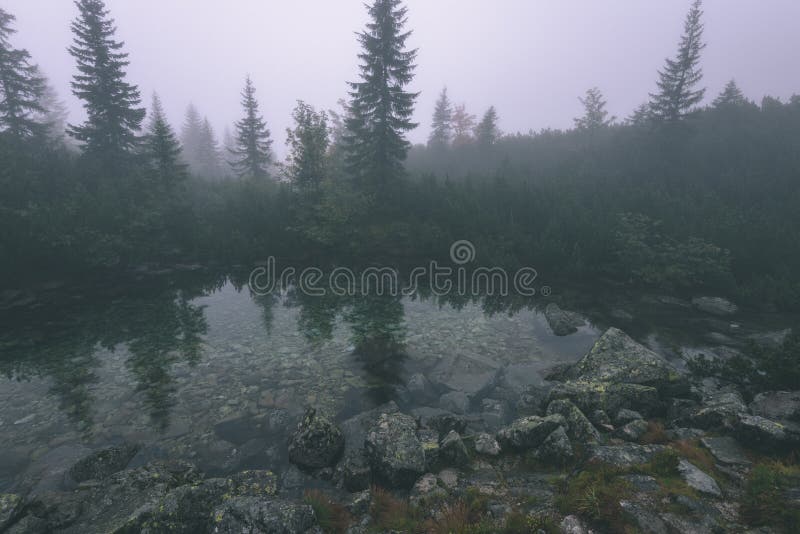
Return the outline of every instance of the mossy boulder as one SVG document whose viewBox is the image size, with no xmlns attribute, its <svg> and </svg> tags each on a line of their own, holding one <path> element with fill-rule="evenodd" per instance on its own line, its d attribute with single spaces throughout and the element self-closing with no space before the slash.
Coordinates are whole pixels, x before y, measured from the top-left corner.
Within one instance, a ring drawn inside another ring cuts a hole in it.
<svg viewBox="0 0 800 534">
<path fill-rule="evenodd" d="M 341 456 L 345 447 L 345 438 L 341 430 L 331 421 L 326 417 L 320 414 L 315 409 L 309 408 L 288 442 L 289 460 L 299 466 L 312 469 L 322 468 L 334 465 Z"/>
<path fill-rule="evenodd" d="M 365 452 L 375 478 L 392 488 L 410 488 L 419 476 L 425 472 L 426 460 L 424 448 L 417 436 L 417 423 L 413 417 L 399 413 L 382 414 L 367 434 L 365 441 Z"/>
<path fill-rule="evenodd" d="M 530 416 L 517 419 L 508 426 L 500 430 L 497 434 L 497 440 L 503 447 L 519 451 L 526 451 L 537 447 L 555 430 L 559 427 L 567 427 L 567 420 L 561 414 L 553 414 L 544 417 L 536 416 Z"/>
</svg>

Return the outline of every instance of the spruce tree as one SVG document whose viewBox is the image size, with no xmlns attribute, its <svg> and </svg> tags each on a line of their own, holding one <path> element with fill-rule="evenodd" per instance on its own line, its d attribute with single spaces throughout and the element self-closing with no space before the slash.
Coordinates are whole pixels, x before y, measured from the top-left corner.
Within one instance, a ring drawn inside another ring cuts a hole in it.
<svg viewBox="0 0 800 534">
<path fill-rule="evenodd" d="M 428 140 L 428 146 L 434 148 L 442 148 L 447 146 L 451 143 L 453 130 L 452 118 L 453 110 L 445 87 L 440 94 L 436 104 L 432 120 L 432 130 Z"/>
<path fill-rule="evenodd" d="M 701 52 L 706 47 L 702 40 L 704 27 L 701 20 L 703 13 L 701 0 L 695 0 L 685 20 L 684 29 L 677 55 L 674 59 L 667 59 L 664 69 L 659 72 L 658 93 L 652 94 L 650 106 L 653 117 L 660 122 L 674 123 L 681 120 L 691 113 L 702 100 L 705 93 L 705 88 L 696 88 L 704 76 L 700 67 Z"/>
<path fill-rule="evenodd" d="M 203 121 L 201 116 L 194 104 L 190 103 L 186 110 L 184 121 L 181 129 L 180 140 L 183 150 L 183 157 L 194 175 L 199 175 L 200 171 L 202 156 L 201 154 L 203 141 Z"/>
<path fill-rule="evenodd" d="M 475 128 L 475 138 L 479 146 L 487 147 L 494 145 L 497 140 L 500 136 L 500 132 L 497 125 L 498 121 L 498 115 L 494 106 L 491 106 L 485 113 L 482 119 Z"/>
<path fill-rule="evenodd" d="M 43 91 L 40 97 L 39 102 L 41 110 L 37 115 L 36 120 L 42 124 L 45 129 L 45 137 L 52 144 L 58 146 L 64 146 L 66 141 L 65 137 L 69 113 L 65 103 L 60 98 L 59 94 L 45 76 L 41 75 L 43 82 Z"/>
<path fill-rule="evenodd" d="M 615 117 L 608 118 L 608 112 L 604 109 L 607 104 L 599 88 L 595 87 L 588 90 L 583 98 L 579 97 L 579 100 L 584 107 L 585 112 L 582 117 L 574 119 L 576 128 L 580 130 L 593 131 L 608 127 L 615 119 Z"/>
<path fill-rule="evenodd" d="M 713 102 L 713 107 L 718 108 L 728 106 L 739 106 L 747 104 L 747 101 L 742 92 L 734 80 L 730 80 L 726 85 L 724 89 Z"/>
<path fill-rule="evenodd" d="M 465 104 L 456 105 L 452 114 L 453 136 L 453 146 L 458 146 L 466 144 L 472 140 L 472 136 L 475 126 L 476 117 L 467 112 Z"/>
<path fill-rule="evenodd" d="M 154 92 L 150 113 L 150 117 L 145 140 L 146 154 L 153 167 L 160 186 L 167 190 L 173 189 L 174 185 L 186 178 L 186 165 L 181 162 L 181 147 L 172 128 L 168 123 L 159 97 Z"/>
<path fill-rule="evenodd" d="M 329 129 L 327 123 L 327 114 L 323 112 L 318 112 L 312 107 L 299 100 L 293 112 L 294 128 L 287 130 L 287 144 L 289 151 L 287 158 L 286 171 L 289 178 L 295 185 L 304 190 L 312 190 L 318 188 L 326 173 L 326 156 L 329 144 Z"/>
<path fill-rule="evenodd" d="M 198 175 L 208 178 L 217 178 L 221 177 L 220 153 L 219 146 L 214 130 L 208 118 L 205 117 L 202 124 L 198 150 Z"/>
<path fill-rule="evenodd" d="M 41 105 L 41 100 L 44 90 L 44 81 L 35 65 L 30 63 L 30 55 L 25 49 L 14 49 L 10 42 L 10 38 L 16 31 L 12 26 L 15 19 L 13 15 L 0 8 L 0 128 L 18 140 L 45 132 L 45 127 L 36 120 L 36 114 L 45 112 Z"/>
<path fill-rule="evenodd" d="M 268 167 L 271 162 L 271 144 L 270 133 L 263 118 L 259 112 L 259 105 L 255 96 L 255 89 L 249 75 L 246 80 L 245 88 L 242 94 L 242 104 L 245 114 L 244 118 L 236 123 L 236 147 L 232 152 L 235 158 L 233 164 L 240 177 L 263 178 L 268 176 Z"/>
<path fill-rule="evenodd" d="M 74 37 L 73 45 L 69 49 L 70 54 L 76 59 L 78 72 L 72 82 L 73 93 L 84 102 L 88 119 L 82 126 L 70 126 L 69 133 L 78 140 L 84 142 L 86 152 L 110 160 L 130 152 L 137 143 L 136 133 L 140 130 L 146 111 L 140 107 L 141 98 L 137 87 L 127 82 L 125 68 L 129 63 L 127 54 L 119 51 L 125 43 L 115 40 L 116 28 L 102 0 L 76 0 L 79 14 L 71 26 Z"/>
<path fill-rule="evenodd" d="M 350 115 L 347 120 L 347 166 L 353 177 L 368 189 L 381 190 L 383 185 L 393 182 L 403 174 L 403 163 L 410 145 L 403 134 L 417 126 L 411 119 L 415 101 L 419 93 L 408 92 L 404 88 L 413 80 L 414 62 L 417 50 L 406 50 L 406 41 L 412 32 L 403 30 L 407 20 L 407 8 L 402 6 L 400 0 L 376 0 L 368 9 L 370 20 L 365 30 L 358 34 L 358 40 L 361 46 L 360 82 L 350 82 Z"/>
</svg>

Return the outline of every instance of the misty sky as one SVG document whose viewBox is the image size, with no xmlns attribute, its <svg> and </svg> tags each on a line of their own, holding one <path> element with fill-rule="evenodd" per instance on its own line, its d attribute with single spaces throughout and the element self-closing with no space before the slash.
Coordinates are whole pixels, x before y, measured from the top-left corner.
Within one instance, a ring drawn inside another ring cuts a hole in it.
<svg viewBox="0 0 800 534">
<path fill-rule="evenodd" d="M 446 83 L 453 101 L 466 103 L 470 111 L 479 115 L 492 103 L 498 107 L 502 130 L 510 133 L 548 127 L 567 128 L 582 109 L 576 97 L 595 84 L 608 96 L 610 113 L 624 118 L 654 90 L 657 72 L 666 57 L 674 54 L 690 0 L 407 0 L 411 46 L 419 48 L 417 75 L 411 88 L 421 92 L 415 117 L 421 126 L 409 135 L 413 142 L 425 141 L 435 98 Z M 296 98 L 327 109 L 347 94 L 346 80 L 356 79 L 358 47 L 354 33 L 363 28 L 367 14 L 361 0 L 107 0 L 131 59 L 128 80 L 139 85 L 147 105 L 154 89 L 160 94 L 173 124 L 177 127 L 190 100 L 209 117 L 221 138 L 222 129 L 240 116 L 239 97 L 245 75 L 250 72 L 279 155 L 284 152 L 285 133 Z M 796 0 L 706 0 L 706 42 L 703 64 L 709 101 L 734 76 L 747 96 L 759 100 L 765 94 L 786 98 L 800 91 L 800 3 Z M 69 24 L 77 12 L 71 0 L 2 0 L 3 7 L 18 17 L 14 44 L 28 49 L 69 106 L 73 122 L 83 118 L 80 104 L 70 93 L 69 85 L 75 63 L 66 50 L 71 42 Z"/>
</svg>

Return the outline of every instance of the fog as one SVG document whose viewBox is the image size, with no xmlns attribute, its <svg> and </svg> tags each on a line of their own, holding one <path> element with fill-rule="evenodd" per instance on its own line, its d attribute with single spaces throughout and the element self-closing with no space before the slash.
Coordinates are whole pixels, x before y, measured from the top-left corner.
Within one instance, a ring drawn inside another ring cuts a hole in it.
<svg viewBox="0 0 800 534">
<path fill-rule="evenodd" d="M 436 95 L 445 84 L 454 103 L 464 103 L 476 115 L 492 104 L 498 106 L 501 130 L 510 132 L 569 127 L 582 109 L 577 97 L 597 84 L 607 97 L 611 114 L 624 118 L 654 90 L 657 73 L 665 58 L 674 54 L 689 1 L 544 1 L 408 0 L 409 26 L 414 32 L 408 45 L 419 48 L 417 75 L 411 88 L 421 92 L 414 115 L 421 126 L 408 135 L 413 142 L 425 141 Z M 367 22 L 366 10 L 360 0 L 314 1 L 236 0 L 223 4 L 209 0 L 108 0 L 108 4 L 130 57 L 129 80 L 139 85 L 146 106 L 153 91 L 158 92 L 174 125 L 179 125 L 190 100 L 209 118 L 219 134 L 240 116 L 239 96 L 246 73 L 253 77 L 264 114 L 276 142 L 274 148 L 280 155 L 294 102 L 300 98 L 320 108 L 332 108 L 347 92 L 346 80 L 356 80 L 358 46 L 354 35 Z M 707 47 L 703 60 L 707 102 L 733 77 L 746 95 L 759 100 L 765 93 L 785 99 L 800 88 L 800 35 L 796 33 L 800 4 L 795 0 L 709 0 L 704 3 Z M 73 122 L 83 120 L 82 108 L 68 90 L 75 63 L 67 51 L 72 38 L 69 26 L 77 11 L 71 0 L 4 0 L 4 7 L 17 16 L 16 45 L 27 48 L 68 104 Z"/>
</svg>

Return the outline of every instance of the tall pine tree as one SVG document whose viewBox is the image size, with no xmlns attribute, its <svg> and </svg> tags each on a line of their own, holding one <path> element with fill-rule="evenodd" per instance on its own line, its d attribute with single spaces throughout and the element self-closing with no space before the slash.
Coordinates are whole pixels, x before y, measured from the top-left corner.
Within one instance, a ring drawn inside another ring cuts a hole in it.
<svg viewBox="0 0 800 534">
<path fill-rule="evenodd" d="M 615 117 L 608 118 L 608 112 L 604 109 L 607 104 L 599 88 L 595 87 L 588 90 L 583 98 L 579 97 L 579 100 L 584 107 L 584 116 L 574 119 L 576 128 L 580 130 L 591 131 L 595 131 L 609 126 L 614 121 Z"/>
<path fill-rule="evenodd" d="M 98 156 L 109 162 L 130 152 L 137 143 L 137 134 L 147 111 L 140 107 L 141 100 L 138 88 L 125 80 L 128 54 L 119 51 L 125 43 L 115 40 L 116 27 L 102 0 L 76 0 L 79 14 L 71 26 L 75 41 L 68 51 L 76 59 L 78 72 L 72 82 L 73 94 L 83 101 L 87 114 L 87 120 L 82 126 L 70 126 L 69 133 L 78 140 L 84 142 L 86 153 Z"/>
<path fill-rule="evenodd" d="M 739 106 L 747 104 L 747 100 L 734 80 L 730 80 L 726 85 L 724 89 L 713 102 L 713 107 L 717 108 L 729 106 Z"/>
<path fill-rule="evenodd" d="M 705 93 L 705 88 L 696 88 L 702 79 L 703 75 L 700 65 L 701 53 L 705 46 L 702 40 L 704 28 L 702 21 L 702 0 L 695 0 L 685 20 L 684 29 L 677 55 L 674 59 L 667 59 L 664 69 L 659 72 L 658 93 L 651 95 L 650 111 L 654 119 L 661 122 L 673 123 L 681 120 L 691 113 L 702 100 Z"/>
<path fill-rule="evenodd" d="M 15 32 L 12 25 L 15 20 L 14 16 L 0 8 L 0 131 L 6 131 L 18 140 L 45 132 L 45 127 L 36 120 L 36 115 L 45 112 L 40 103 L 45 87 L 43 78 L 39 75 L 37 67 L 30 63 L 30 55 L 25 49 L 14 49 L 10 42 L 10 38 Z"/>
<path fill-rule="evenodd" d="M 236 133 L 236 146 L 232 153 L 235 157 L 233 164 L 240 177 L 263 178 L 268 176 L 268 167 L 271 162 L 271 144 L 270 133 L 263 118 L 259 112 L 259 105 L 255 95 L 255 88 L 249 76 L 246 80 L 245 88 L 242 94 L 242 104 L 245 114 L 244 118 L 235 123 Z"/>
<path fill-rule="evenodd" d="M 452 118 L 453 112 L 452 107 L 447 92 L 446 86 L 442 91 L 436 103 L 432 120 L 432 130 L 428 140 L 428 146 L 432 148 L 442 148 L 447 146 L 451 143 L 453 130 Z"/>
<path fill-rule="evenodd" d="M 303 190 L 313 190 L 318 188 L 326 174 L 326 159 L 329 143 L 329 129 L 327 123 L 327 114 L 323 112 L 317 112 L 313 107 L 299 100 L 293 112 L 294 128 L 287 130 L 287 144 L 289 151 L 287 158 L 286 171 L 289 178 L 297 187 Z"/>
<path fill-rule="evenodd" d="M 150 117 L 145 140 L 146 153 L 156 175 L 158 182 L 159 188 L 168 191 L 173 190 L 175 185 L 186 177 L 186 168 L 181 159 L 181 147 L 173 130 L 166 119 L 162 104 L 158 95 L 154 93 L 150 113 Z"/>
<path fill-rule="evenodd" d="M 500 136 L 500 132 L 498 126 L 498 115 L 494 106 L 491 105 L 475 128 L 475 138 L 479 146 L 486 147 L 493 146 Z"/>
<path fill-rule="evenodd" d="M 403 30 L 407 20 L 407 8 L 402 6 L 400 0 L 376 0 L 368 9 L 370 20 L 365 31 L 357 35 L 361 48 L 360 82 L 350 82 L 350 115 L 347 120 L 347 168 L 357 181 L 368 188 L 379 190 L 402 175 L 403 169 L 402 163 L 406 157 L 409 145 L 403 134 L 418 125 L 410 120 L 418 93 L 409 92 L 404 89 L 412 80 L 416 50 L 406 50 L 406 41 L 412 32 Z"/>
</svg>

